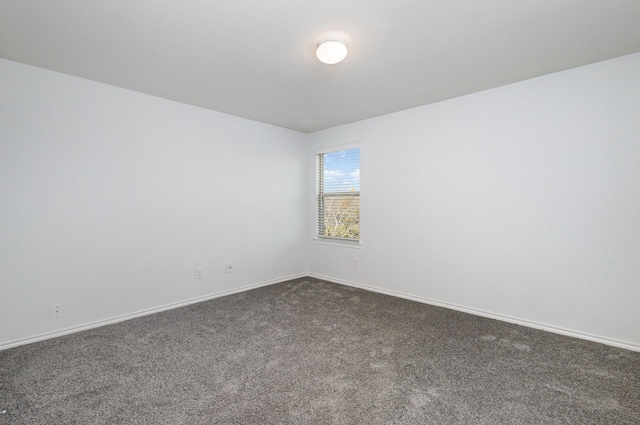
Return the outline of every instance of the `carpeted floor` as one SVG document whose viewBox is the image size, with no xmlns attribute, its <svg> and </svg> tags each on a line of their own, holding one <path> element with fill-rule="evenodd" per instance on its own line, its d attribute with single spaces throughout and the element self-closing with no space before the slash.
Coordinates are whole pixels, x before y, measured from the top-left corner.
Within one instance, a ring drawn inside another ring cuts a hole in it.
<svg viewBox="0 0 640 425">
<path fill-rule="evenodd" d="M 640 424 L 640 353 L 633 352 L 312 279 L 303 278 L 133 320 L 0 352 L 0 413 L 0 424 L 464 424 Z"/>
</svg>

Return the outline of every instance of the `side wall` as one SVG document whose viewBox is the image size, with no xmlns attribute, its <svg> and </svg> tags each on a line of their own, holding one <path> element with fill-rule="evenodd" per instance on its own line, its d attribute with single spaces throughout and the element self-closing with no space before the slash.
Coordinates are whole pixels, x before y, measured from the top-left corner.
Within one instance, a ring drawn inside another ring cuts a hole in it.
<svg viewBox="0 0 640 425">
<path fill-rule="evenodd" d="M 322 244 L 311 240 L 313 225 L 309 224 L 309 270 L 312 275 L 463 310 L 640 350 L 640 101 L 640 54 L 636 54 L 312 134 L 313 149 L 359 141 L 361 145 L 361 246 L 357 248 Z M 313 157 L 309 155 L 309 180 L 313 182 Z M 313 212 L 313 194 L 307 199 Z M 359 268 L 354 267 L 354 258 L 359 258 Z"/>
<path fill-rule="evenodd" d="M 0 60 L 0 281 L 3 305 L 0 309 L 0 349 L 41 338 L 232 291 L 252 285 L 272 282 L 306 274 L 306 177 L 307 135 L 4 60 Z M 62 317 L 52 319 L 53 304 L 62 304 Z M 195 267 L 203 267 L 204 278 L 194 279 Z M 226 262 L 233 263 L 233 273 L 225 273 Z"/>
</svg>

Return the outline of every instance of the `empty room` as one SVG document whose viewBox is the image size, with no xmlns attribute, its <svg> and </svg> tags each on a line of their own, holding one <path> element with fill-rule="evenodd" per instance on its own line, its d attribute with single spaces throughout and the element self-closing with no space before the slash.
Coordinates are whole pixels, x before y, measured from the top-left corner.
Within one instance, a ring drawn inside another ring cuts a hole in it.
<svg viewBox="0 0 640 425">
<path fill-rule="evenodd" d="M 640 2 L 636 0 L 586 1 L 428 1 L 188 0 L 182 1 L 0 0 L 0 424 L 640 424 Z"/>
</svg>

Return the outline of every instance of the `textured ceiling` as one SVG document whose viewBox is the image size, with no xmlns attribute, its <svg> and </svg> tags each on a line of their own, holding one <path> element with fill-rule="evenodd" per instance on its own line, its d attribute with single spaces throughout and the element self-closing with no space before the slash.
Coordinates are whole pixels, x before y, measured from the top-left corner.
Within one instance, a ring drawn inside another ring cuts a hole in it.
<svg viewBox="0 0 640 425">
<path fill-rule="evenodd" d="M 640 51 L 640 0 L 487 0 L 481 1 L 459 0 L 161 0 L 0 0 L 0 57 L 279 126 L 309 132 L 422 105 L 550 73 Z M 324 65 L 313 56 L 318 39 L 334 34 L 348 42 L 349 56 L 339 65 Z"/>
</svg>

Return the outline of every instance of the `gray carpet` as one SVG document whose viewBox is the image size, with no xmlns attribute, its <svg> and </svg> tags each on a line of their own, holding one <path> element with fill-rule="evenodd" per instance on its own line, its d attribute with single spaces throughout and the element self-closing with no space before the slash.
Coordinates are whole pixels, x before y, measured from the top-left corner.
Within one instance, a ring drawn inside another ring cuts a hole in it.
<svg viewBox="0 0 640 425">
<path fill-rule="evenodd" d="M 640 424 L 640 353 L 575 339 L 313 279 L 307 277 L 129 321 L 0 352 L 0 413 L 0 424 L 469 424 Z"/>
</svg>

